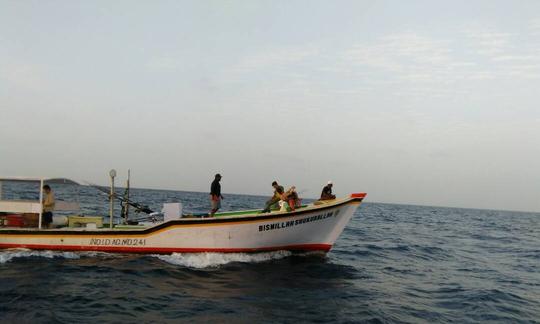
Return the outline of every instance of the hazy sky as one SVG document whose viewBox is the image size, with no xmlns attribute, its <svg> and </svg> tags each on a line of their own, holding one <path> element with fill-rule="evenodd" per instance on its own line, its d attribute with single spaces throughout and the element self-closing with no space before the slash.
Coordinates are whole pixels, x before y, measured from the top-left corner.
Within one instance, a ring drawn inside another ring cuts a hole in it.
<svg viewBox="0 0 540 324">
<path fill-rule="evenodd" d="M 370 201 L 468 207 L 540 211 L 540 1 L 427 1 L 0 1 L 0 175 L 62 176 L 106 184 L 108 169 L 116 167 L 122 180 L 130 167 L 135 187 L 207 191 L 215 172 L 222 172 L 224 192 L 270 194 L 274 178 L 286 185 L 294 184 L 308 196 L 316 197 L 327 180 L 333 179 L 337 195 L 366 191 Z"/>
</svg>

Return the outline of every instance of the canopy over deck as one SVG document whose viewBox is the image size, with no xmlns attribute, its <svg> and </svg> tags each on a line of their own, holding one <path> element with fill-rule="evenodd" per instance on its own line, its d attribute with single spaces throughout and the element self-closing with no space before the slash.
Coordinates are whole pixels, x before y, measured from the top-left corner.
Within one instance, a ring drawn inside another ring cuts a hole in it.
<svg viewBox="0 0 540 324">
<path fill-rule="evenodd" d="M 2 181 L 17 182 L 42 182 L 52 184 L 63 184 L 80 185 L 79 183 L 73 180 L 65 178 L 60 178 L 40 177 L 0 177 L 0 182 Z"/>
<path fill-rule="evenodd" d="M 15 213 L 35 213 L 39 214 L 39 228 L 41 228 L 41 219 L 43 211 L 42 201 L 43 199 L 43 184 L 55 184 L 78 185 L 80 184 L 78 182 L 65 178 L 33 177 L 0 177 L 0 212 Z M 6 200 L 2 195 L 2 182 L 16 182 L 39 183 L 39 198 L 34 200 L 22 200 L 12 199 Z M 55 211 L 73 211 L 80 210 L 79 203 L 75 202 L 56 201 L 55 207 Z"/>
</svg>

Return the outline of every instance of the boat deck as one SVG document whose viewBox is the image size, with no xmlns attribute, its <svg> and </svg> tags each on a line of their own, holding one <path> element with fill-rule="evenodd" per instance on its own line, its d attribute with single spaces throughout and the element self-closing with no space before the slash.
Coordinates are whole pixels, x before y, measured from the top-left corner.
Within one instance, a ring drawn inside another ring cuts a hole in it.
<svg viewBox="0 0 540 324">
<path fill-rule="evenodd" d="M 201 217 L 206 214 L 197 214 L 185 215 L 181 218 L 176 220 L 178 222 L 196 222 L 198 221 L 205 222 L 222 219 L 229 219 L 248 216 L 255 217 L 266 217 L 270 215 L 284 215 L 300 211 L 308 211 L 319 208 L 323 205 L 332 205 L 340 202 L 342 200 L 330 200 L 322 202 L 318 201 L 314 203 L 297 207 L 294 212 L 288 211 L 273 210 L 268 213 L 262 213 L 261 209 L 252 210 L 228 211 L 214 214 L 214 217 Z M 77 232 L 85 232 L 89 231 L 94 232 L 109 232 L 111 231 L 108 224 L 104 223 L 102 227 L 97 228 L 77 227 L 70 227 L 66 226 L 51 228 L 24 227 L 4 226 L 0 226 L 0 233 L 17 230 L 19 232 L 23 231 L 34 232 L 32 231 Z M 119 224 L 114 226 L 114 231 L 143 231 L 156 226 L 163 224 L 163 222 L 142 222 L 136 225 L 127 225 Z"/>
</svg>

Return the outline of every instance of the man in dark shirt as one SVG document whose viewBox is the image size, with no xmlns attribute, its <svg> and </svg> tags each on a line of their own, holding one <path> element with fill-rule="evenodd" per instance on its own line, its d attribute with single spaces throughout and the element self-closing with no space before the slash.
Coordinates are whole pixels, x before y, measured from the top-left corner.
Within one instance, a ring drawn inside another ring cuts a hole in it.
<svg viewBox="0 0 540 324">
<path fill-rule="evenodd" d="M 336 196 L 332 194 L 332 190 L 333 184 L 331 181 L 328 181 L 327 185 L 323 188 L 321 195 L 320 200 L 331 200 L 336 198 Z"/>
<path fill-rule="evenodd" d="M 284 192 L 284 188 L 275 181 L 271 184 L 274 189 L 274 194 L 266 203 L 265 207 L 262 212 L 264 213 L 266 212 L 270 212 L 272 206 L 280 201 Z"/>
<path fill-rule="evenodd" d="M 217 210 L 221 208 L 221 200 L 225 198 L 221 195 L 221 187 L 220 182 L 221 178 L 222 178 L 220 174 L 216 174 L 214 180 L 211 185 L 210 199 L 211 201 L 211 210 L 210 215 L 212 218 L 217 211 Z"/>
</svg>

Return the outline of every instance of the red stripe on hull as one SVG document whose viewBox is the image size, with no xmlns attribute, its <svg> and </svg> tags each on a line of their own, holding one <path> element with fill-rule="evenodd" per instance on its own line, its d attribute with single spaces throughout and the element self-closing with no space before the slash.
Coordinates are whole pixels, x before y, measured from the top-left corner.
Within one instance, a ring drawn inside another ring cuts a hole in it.
<svg viewBox="0 0 540 324">
<path fill-rule="evenodd" d="M 327 252 L 331 249 L 332 245 L 328 244 L 303 244 L 272 247 L 250 248 L 161 248 L 139 247 L 121 247 L 99 246 L 81 246 L 59 245 L 16 244 L 0 244 L 0 249 L 15 248 L 24 248 L 36 250 L 49 250 L 72 251 L 94 251 L 116 253 L 164 254 L 179 253 L 197 253 L 206 252 L 229 253 L 243 253 L 285 250 L 292 251 L 320 251 Z"/>
</svg>

